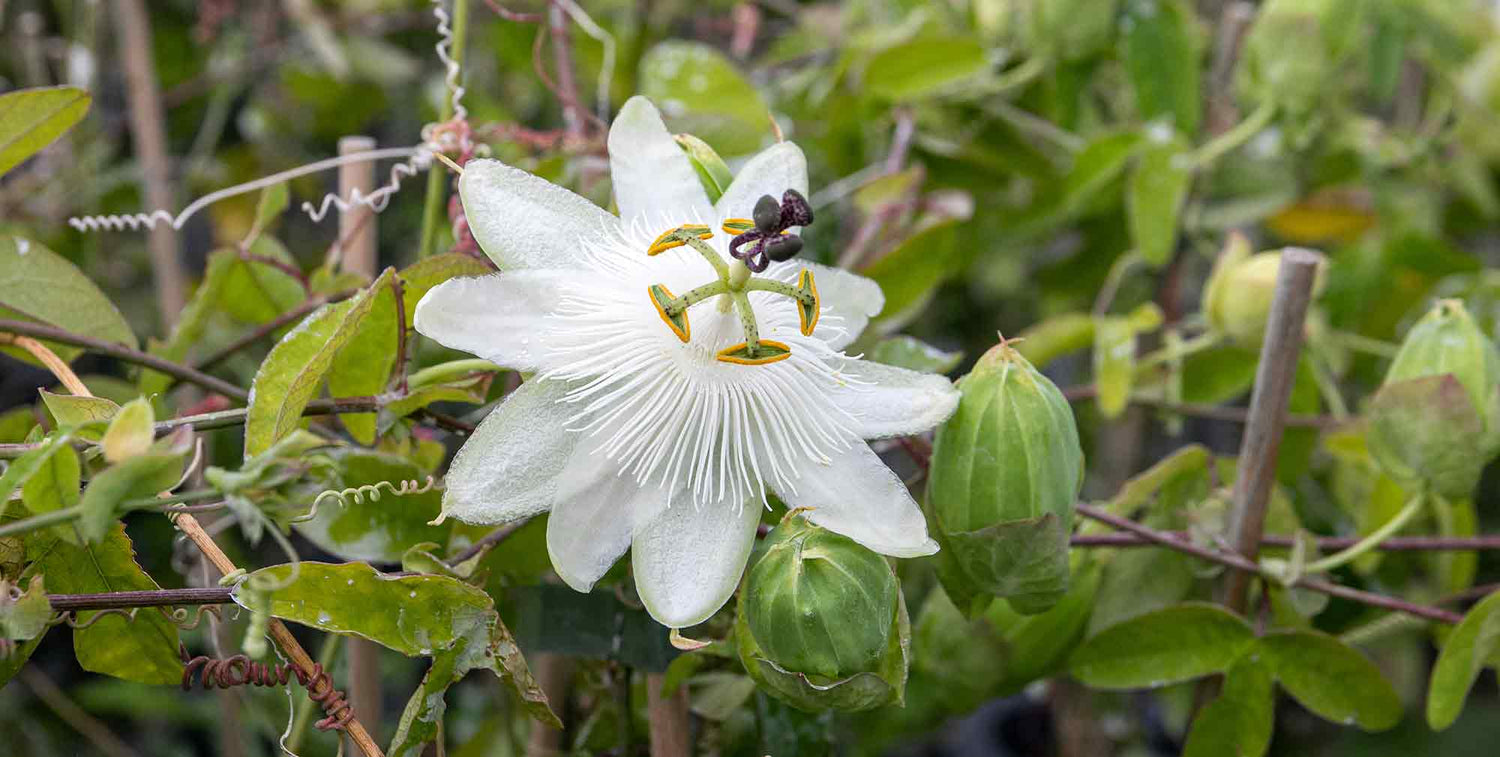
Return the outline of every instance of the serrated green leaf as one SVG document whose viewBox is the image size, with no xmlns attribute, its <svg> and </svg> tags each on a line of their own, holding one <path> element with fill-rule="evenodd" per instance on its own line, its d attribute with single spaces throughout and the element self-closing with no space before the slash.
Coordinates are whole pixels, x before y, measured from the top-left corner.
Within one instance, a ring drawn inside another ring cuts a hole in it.
<svg viewBox="0 0 1500 757">
<path fill-rule="evenodd" d="M 1176 249 L 1180 214 L 1191 183 L 1192 173 L 1188 146 L 1181 139 L 1172 138 L 1161 142 L 1151 141 L 1142 149 L 1132 173 L 1127 191 L 1127 210 L 1132 239 L 1137 254 L 1151 266 L 1161 266 L 1169 261 Z"/>
<path fill-rule="evenodd" d="M 960 351 L 947 352 L 932 346 L 914 337 L 903 335 L 899 335 L 881 340 L 865 354 L 866 359 L 876 362 L 921 372 L 945 374 L 957 367 L 964 357 L 964 353 Z"/>
<path fill-rule="evenodd" d="M 1194 135 L 1200 120 L 1199 80 L 1202 74 L 1198 61 L 1194 12 L 1189 4 L 1175 0 L 1131 0 L 1126 6 L 1121 31 L 1125 64 L 1134 91 L 1137 108 L 1143 118 L 1149 120 L 1164 116 L 1170 119 L 1182 134 Z"/>
<path fill-rule="evenodd" d="M 375 286 L 367 314 L 354 324 L 354 331 L 344 346 L 338 349 L 329 368 L 327 377 L 329 392 L 336 397 L 375 395 L 384 390 L 396 360 L 397 328 L 395 296 L 390 284 L 395 271 L 389 268 Z M 365 445 L 373 445 L 376 435 L 376 412 L 339 414 L 340 420 L 356 441 Z"/>
<path fill-rule="evenodd" d="M 1259 639 L 1259 650 L 1285 690 L 1312 713 L 1332 722 L 1357 726 L 1367 731 L 1387 730 L 1398 723 L 1403 713 L 1400 698 L 1376 665 L 1359 652 L 1334 637 L 1316 631 L 1294 630 L 1290 631 L 1274 631 Z"/>
<path fill-rule="evenodd" d="M 530 713 L 546 725 L 561 727 L 486 592 L 442 575 L 386 576 L 364 563 L 333 564 L 304 562 L 297 566 L 283 565 L 257 570 L 234 590 L 234 601 L 244 604 L 246 588 L 267 582 L 281 587 L 272 594 L 269 611 L 276 617 L 329 632 L 366 638 L 408 656 L 432 656 L 432 665 L 404 711 L 389 753 L 393 756 L 416 754 L 434 738 L 445 708 L 444 695 L 447 688 L 472 669 L 488 668 L 511 684 Z M 328 602 L 331 593 L 337 593 L 340 602 Z"/>
<path fill-rule="evenodd" d="M 866 90 L 878 97 L 895 101 L 911 101 L 953 92 L 988 70 L 986 50 L 976 38 L 966 36 L 922 37 L 890 47 L 873 57 L 865 68 L 863 80 Z"/>
<path fill-rule="evenodd" d="M 118 463 L 146 452 L 150 447 L 154 439 L 155 414 L 149 400 L 138 398 L 121 407 L 111 420 L 101 440 L 105 460 L 110 463 Z"/>
<path fill-rule="evenodd" d="M 1486 665 L 1500 665 L 1500 605 L 1500 593 L 1493 593 L 1473 607 L 1448 637 L 1434 666 L 1429 684 L 1425 717 L 1434 730 L 1443 730 L 1452 725 L 1461 712 L 1469 691 Z"/>
<path fill-rule="evenodd" d="M 1070 663 L 1072 675 L 1087 685 L 1107 689 L 1128 689 L 1154 687 L 1190 680 L 1229 669 L 1255 642 L 1254 634 L 1244 620 L 1219 606 L 1202 603 L 1186 603 L 1137 617 L 1106 629 L 1094 636 L 1075 652 Z"/>
<path fill-rule="evenodd" d="M 85 90 L 69 86 L 60 86 L 19 90 L 0 95 L 0 176 L 50 144 L 83 118 L 91 105 L 91 95 Z"/>
<path fill-rule="evenodd" d="M 388 288 L 387 282 L 392 273 L 388 270 L 374 285 L 349 300 L 325 306 L 314 312 L 275 346 L 262 363 L 252 384 L 245 431 L 245 457 L 254 457 L 297 428 L 303 410 L 320 389 L 337 353 L 350 341 L 359 324 L 369 313 L 379 292 Z"/>
<path fill-rule="evenodd" d="M 1227 672 L 1218 697 L 1208 704 L 1193 721 L 1183 752 L 1183 757 L 1261 757 L 1268 749 L 1274 726 L 1274 703 L 1273 676 L 1267 665 L 1248 654 Z"/>
<path fill-rule="evenodd" d="M 712 147 L 694 135 L 682 133 L 674 135 L 674 139 L 690 160 L 708 196 L 711 203 L 716 203 L 733 180 L 733 176 L 725 162 Z"/>
<path fill-rule="evenodd" d="M 0 317 L 38 322 L 134 348 L 137 344 L 136 336 L 118 309 L 73 263 L 34 241 L 14 236 L 0 236 Z M 83 351 L 79 347 L 41 340 L 64 361 L 70 361 Z M 39 364 L 29 352 L 13 346 L 0 346 L 1 351 L 33 364 Z"/>
<path fill-rule="evenodd" d="M 89 671 L 147 684 L 177 684 L 181 681 L 182 664 L 178 655 L 178 628 L 159 612 L 140 610 L 133 621 L 117 616 L 104 617 L 92 622 L 95 612 L 78 612 L 80 623 L 88 626 L 73 630 L 74 648 L 80 666 Z M 28 557 L 35 561 L 33 568 L 44 576 L 49 591 L 53 593 L 96 593 L 138 590 L 153 590 L 161 588 L 135 562 L 133 549 L 122 524 L 116 524 L 99 544 L 73 546 L 56 539 L 34 539 L 27 542 Z"/>
</svg>

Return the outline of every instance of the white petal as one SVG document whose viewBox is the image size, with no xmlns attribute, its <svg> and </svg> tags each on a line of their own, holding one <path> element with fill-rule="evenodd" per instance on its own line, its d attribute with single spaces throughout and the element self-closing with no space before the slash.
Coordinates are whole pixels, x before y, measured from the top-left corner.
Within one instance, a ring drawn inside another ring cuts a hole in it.
<svg viewBox="0 0 1500 757">
<path fill-rule="evenodd" d="M 788 506 L 813 508 L 807 515 L 812 522 L 847 536 L 877 552 L 898 557 L 916 557 L 937 552 L 938 546 L 928 535 L 923 515 L 902 481 L 867 445 L 861 443 L 831 457 L 829 466 L 809 461 L 802 466 L 800 478 L 795 480 L 796 492 L 777 486 L 777 493 Z"/>
<path fill-rule="evenodd" d="M 667 130 L 655 105 L 643 97 L 635 96 L 626 101 L 611 125 L 608 140 L 613 188 L 621 219 L 627 224 L 640 221 L 653 231 L 659 226 L 661 231 L 686 222 L 713 223 L 712 207 L 696 173 L 687 157 Z"/>
<path fill-rule="evenodd" d="M 834 402 L 858 421 L 851 429 L 865 440 L 915 434 L 930 430 L 947 419 L 954 411 L 959 400 L 959 392 L 947 378 L 941 375 L 919 372 L 866 360 L 855 360 L 843 371 L 854 380 L 833 395 Z"/>
<path fill-rule="evenodd" d="M 521 270 L 476 277 L 451 279 L 429 290 L 415 309 L 413 327 L 420 333 L 450 348 L 473 354 L 510 369 L 531 372 L 545 369 L 543 346 L 560 326 L 559 320 L 549 317 L 576 275 L 554 270 Z"/>
<path fill-rule="evenodd" d="M 654 485 L 643 487 L 632 477 L 618 474 L 618 465 L 585 441 L 577 446 L 567 466 L 567 474 L 556 489 L 554 507 L 549 518 L 547 540 L 549 555 L 555 570 L 567 584 L 578 591 L 587 592 L 630 546 L 634 525 L 649 520 L 665 509 L 667 495 L 664 489 Z"/>
<path fill-rule="evenodd" d="M 741 578 L 752 547 L 761 511 L 755 501 L 740 506 L 722 501 L 696 507 L 686 502 L 677 502 L 636 533 L 632 547 L 632 564 L 638 594 L 651 616 L 667 627 L 680 628 L 697 624 L 712 616 L 731 597 Z"/>
<path fill-rule="evenodd" d="M 498 523 L 521 519 L 550 509 L 559 481 L 578 441 L 578 435 L 564 430 L 572 410 L 560 401 L 568 390 L 564 381 L 526 381 L 492 411 L 457 453 L 445 479 L 446 489 L 443 499 L 443 514 L 471 523 Z"/>
<path fill-rule="evenodd" d="M 720 217 L 750 218 L 756 202 L 764 195 L 770 195 L 779 202 L 787 189 L 794 189 L 805 196 L 809 193 L 806 160 L 801 149 L 791 142 L 781 142 L 759 153 L 744 164 L 717 203 L 716 208 Z"/>
<path fill-rule="evenodd" d="M 562 269 L 582 267 L 583 254 L 579 238 L 595 239 L 618 227 L 618 219 L 581 196 L 527 172 L 490 159 L 475 159 L 467 163 L 458 185 L 469 226 L 482 249 L 501 269 L 544 268 Z"/>
<path fill-rule="evenodd" d="M 834 350 L 842 349 L 859 337 L 872 317 L 879 314 L 884 306 L 884 296 L 878 284 L 866 277 L 840 269 L 795 258 L 784 263 L 772 265 L 769 274 L 785 281 L 796 283 L 799 269 L 805 268 L 812 270 L 823 313 L 812 335 L 823 340 Z"/>
</svg>

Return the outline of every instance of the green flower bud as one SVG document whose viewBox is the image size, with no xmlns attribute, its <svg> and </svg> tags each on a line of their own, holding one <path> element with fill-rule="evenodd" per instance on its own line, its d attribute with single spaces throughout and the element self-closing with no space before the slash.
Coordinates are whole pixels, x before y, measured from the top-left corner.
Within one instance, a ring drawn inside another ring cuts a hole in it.
<svg viewBox="0 0 1500 757">
<path fill-rule="evenodd" d="M 1083 457 L 1071 408 L 1058 388 L 1009 345 L 1004 342 L 985 354 L 971 372 L 957 383 L 962 396 L 955 414 L 937 430 L 926 502 L 930 530 L 943 549 L 937 555 L 940 580 L 961 608 L 980 593 L 1006 597 L 1017 610 L 1029 613 L 1042 612 L 1059 599 L 1068 587 L 1068 544 L 1074 502 L 1082 482 Z"/>
<path fill-rule="evenodd" d="M 1383 470 L 1406 488 L 1426 488 L 1447 498 L 1469 497 L 1484 465 L 1500 453 L 1500 352 L 1474 321 L 1460 300 L 1443 300 L 1410 329 L 1370 407 L 1369 450 Z"/>
<path fill-rule="evenodd" d="M 896 577 L 886 559 L 844 536 L 814 525 L 794 510 L 767 537 L 761 557 L 749 571 L 740 598 L 736 637 L 741 658 L 748 672 L 764 690 L 803 710 L 862 710 L 899 700 L 904 687 L 909 629 Z"/>
<path fill-rule="evenodd" d="M 1232 342 L 1242 347 L 1257 348 L 1261 344 L 1272 303 L 1281 259 L 1280 250 L 1251 254 L 1248 240 L 1240 234 L 1233 234 L 1216 264 L 1203 294 L 1202 310 L 1212 330 L 1225 335 Z M 1323 290 L 1324 268 L 1320 265 L 1314 285 L 1314 297 Z"/>
</svg>

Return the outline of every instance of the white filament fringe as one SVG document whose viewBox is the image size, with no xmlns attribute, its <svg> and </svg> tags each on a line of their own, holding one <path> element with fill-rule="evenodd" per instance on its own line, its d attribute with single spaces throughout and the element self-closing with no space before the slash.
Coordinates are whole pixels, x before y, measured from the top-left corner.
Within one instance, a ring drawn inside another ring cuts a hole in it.
<svg viewBox="0 0 1500 757">
<path fill-rule="evenodd" d="M 414 147 L 388 148 L 325 159 L 210 193 L 193 202 L 175 216 L 165 209 L 157 209 L 148 213 L 70 217 L 67 223 L 78 231 L 125 230 L 153 229 L 164 222 L 177 231 L 196 213 L 215 202 L 275 185 L 292 179 L 354 163 L 405 157 L 404 162 L 392 167 L 392 182 L 366 195 L 353 191 L 347 200 L 332 193 L 324 198 L 316 215 L 312 203 L 304 202 L 302 208 L 316 221 L 320 221 L 331 203 L 344 211 L 356 204 L 364 205 L 376 212 L 383 210 L 391 195 L 400 188 L 399 174 L 410 175 L 429 166 L 431 161 L 431 148 L 425 144 Z"/>
<path fill-rule="evenodd" d="M 451 108 L 454 120 L 463 121 L 467 120 L 467 109 L 461 104 L 465 90 L 460 82 L 461 70 L 459 63 L 450 55 L 453 42 L 453 31 L 450 25 L 450 16 L 444 5 L 444 0 L 432 0 L 433 14 L 437 21 L 437 31 L 440 37 L 435 47 L 437 56 L 445 69 L 445 83 L 450 96 Z"/>
</svg>

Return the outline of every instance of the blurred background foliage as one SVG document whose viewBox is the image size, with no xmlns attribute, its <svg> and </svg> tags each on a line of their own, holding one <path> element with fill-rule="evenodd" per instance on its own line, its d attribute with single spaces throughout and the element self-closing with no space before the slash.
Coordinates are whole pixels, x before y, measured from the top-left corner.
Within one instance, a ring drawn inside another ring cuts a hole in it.
<svg viewBox="0 0 1500 757">
<path fill-rule="evenodd" d="M 812 258 L 862 271 L 882 284 L 888 304 L 859 346 L 887 360 L 961 375 L 1002 334 L 1027 336 L 1019 348 L 1062 387 L 1094 386 L 1099 399 L 1074 402 L 1088 462 L 1085 497 L 1110 499 L 1128 478 L 1191 441 L 1204 444 L 1230 476 L 1239 424 L 1161 411 L 1161 403 L 1243 405 L 1254 377 L 1256 334 L 1221 340 L 1161 374 L 1137 369 L 1133 357 L 1204 331 L 1233 332 L 1233 319 L 1201 304 L 1216 259 L 1236 232 L 1252 250 L 1313 246 L 1328 256 L 1292 412 L 1337 415 L 1381 384 L 1391 347 L 1437 297 L 1461 297 L 1489 335 L 1499 319 L 1500 15 L 1488 0 L 851 0 L 847 2 L 596 0 L 583 6 L 604 36 L 565 21 L 566 48 L 546 25 L 546 3 L 470 1 L 464 74 L 469 121 L 484 151 L 610 205 L 601 119 L 633 92 L 655 99 L 672 129 L 701 137 L 732 165 L 784 134 L 807 152 L 819 222 L 806 237 Z M 1119 621 L 1190 598 L 1211 598 L 1214 575 L 1176 552 L 1118 549 L 1075 564 L 1075 598 L 1044 617 L 1022 618 L 1001 601 L 970 622 L 939 590 L 925 561 L 901 563 L 916 652 L 903 707 L 856 715 L 804 715 L 755 690 L 728 655 L 679 657 L 634 603 L 621 567 L 591 596 L 552 585 L 539 520 L 483 560 L 484 581 L 568 726 L 551 746 L 570 753 L 642 752 L 648 670 L 688 685 L 702 754 L 1178 754 L 1195 697 L 1191 684 L 1133 693 L 1093 692 L 1057 673 L 1072 644 Z M 340 137 L 367 134 L 382 147 L 417 145 L 446 98 L 429 5 L 415 0 L 151 0 L 149 50 L 161 96 L 172 212 L 208 192 L 337 154 Z M 12 0 L 0 3 L 0 89 L 72 84 L 93 93 L 92 110 L 65 138 L 0 182 L 0 232 L 34 239 L 80 267 L 119 308 L 142 341 L 168 339 L 144 232 L 79 233 L 67 225 L 73 215 L 150 212 L 129 125 L 130 86 L 115 2 Z M 108 749 L 109 740 L 74 728 L 90 716 L 145 755 L 271 755 L 288 706 L 282 691 L 241 689 L 218 698 L 81 673 L 62 633 L 52 633 L 31 659 L 60 689 L 21 676 L 0 690 L 0 734 L 17 753 L 45 755 Z M 1419 715 L 1435 647 L 1427 630 L 1408 627 L 1364 645 L 1408 710 L 1396 729 L 1373 735 L 1322 721 L 1281 696 L 1271 755 L 1486 754 L 1499 709 L 1490 672 L 1454 728 L 1434 733 Z M 1405 495 L 1374 469 L 1360 439 L 1296 428 L 1284 444 L 1270 532 L 1367 533 L 1399 507 Z M 188 221 L 176 237 L 188 280 L 204 280 L 211 252 L 260 236 L 263 253 L 304 271 L 319 267 L 338 233 L 296 209 L 336 187 L 332 171 L 291 181 L 291 209 L 258 234 L 256 193 L 218 202 Z M 466 544 L 485 532 L 457 525 L 425 531 L 437 494 L 402 499 L 404 518 L 355 507 L 298 530 L 304 554 L 398 563 L 416 543 Z M 534 727 L 503 687 L 475 675 L 449 692 L 449 755 L 536 754 Z M 439 468 L 444 450 L 423 430 L 402 426 L 375 449 L 342 453 L 287 500 L 300 503 L 322 488 L 419 478 Z M 1429 600 L 1498 578 L 1494 556 L 1433 568 L 1431 557 L 1401 554 L 1358 562 L 1340 580 Z M 190 349 L 208 356 L 302 301 L 298 285 L 259 270 L 223 294 Z M 422 246 L 424 177 L 415 177 L 378 217 L 379 265 L 410 266 Z M 44 412 L 33 394 L 51 375 L 0 355 L 0 442 L 21 442 Z M 164 586 L 190 582 L 164 518 L 127 520 L 139 563 Z M 1275 624 L 1345 633 L 1374 617 L 1348 602 L 1309 609 L 1273 596 Z M 1213 517 L 1208 481 L 1193 479 L 1146 518 L 1155 527 L 1187 529 Z M 387 736 L 422 667 L 387 654 L 379 660 Z M 96 393 L 124 402 L 139 392 L 117 362 L 87 356 L 74 365 Z M 1496 531 L 1496 482 L 1488 475 L 1463 514 L 1470 534 Z M 226 359 L 217 373 L 247 387 L 265 346 Z M 243 565 L 278 562 L 277 552 L 227 540 Z M 241 466 L 232 429 L 211 449 L 215 465 Z M 1238 280 L 1228 302 L 1253 306 L 1257 282 Z M 416 368 L 458 357 L 424 343 Z M 505 391 L 500 380 L 466 388 L 480 403 Z M 334 740 L 313 736 L 302 754 L 333 754 Z M 701 636 L 723 636 L 733 613 L 726 610 Z M 324 294 L 366 282 L 333 277 Z M 455 244 L 442 222 L 435 249 Z"/>
</svg>

